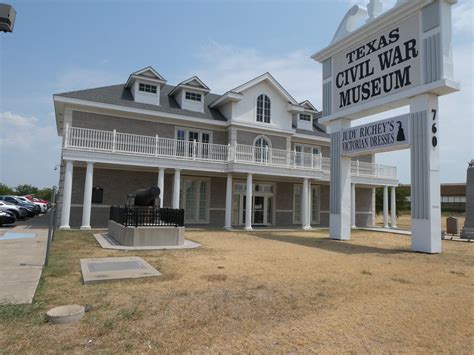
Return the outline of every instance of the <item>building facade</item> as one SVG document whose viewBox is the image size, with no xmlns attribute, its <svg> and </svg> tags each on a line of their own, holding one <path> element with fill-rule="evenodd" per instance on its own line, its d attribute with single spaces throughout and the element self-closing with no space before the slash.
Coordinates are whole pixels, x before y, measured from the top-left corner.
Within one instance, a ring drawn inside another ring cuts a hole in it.
<svg viewBox="0 0 474 355">
<path fill-rule="evenodd" d="M 329 223 L 330 138 L 318 121 L 321 114 L 309 101 L 297 102 L 268 72 L 220 95 L 214 94 L 196 75 L 172 87 L 153 67 L 148 67 L 131 74 L 125 84 L 78 91 L 54 95 L 54 101 L 58 134 L 63 137 L 58 202 L 61 228 L 98 228 L 107 226 L 110 206 L 125 204 L 128 192 L 155 185 L 161 189 L 160 207 L 185 208 L 185 225 L 251 229 L 260 226 L 305 228 L 327 227 Z M 392 187 L 392 194 L 398 182 L 396 168 L 375 164 L 373 154 L 352 161 L 351 171 L 352 179 L 352 225 L 369 226 L 375 223 L 375 187 Z"/>
</svg>

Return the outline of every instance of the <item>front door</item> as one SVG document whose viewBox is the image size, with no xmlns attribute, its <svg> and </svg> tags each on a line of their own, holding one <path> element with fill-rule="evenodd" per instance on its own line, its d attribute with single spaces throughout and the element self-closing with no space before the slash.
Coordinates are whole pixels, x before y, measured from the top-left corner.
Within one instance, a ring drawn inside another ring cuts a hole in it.
<svg viewBox="0 0 474 355">
<path fill-rule="evenodd" d="M 265 208 L 265 197 L 263 196 L 255 196 L 254 199 L 254 218 L 253 223 L 256 224 L 264 224 L 264 220 L 265 212 L 264 214 Z"/>
</svg>

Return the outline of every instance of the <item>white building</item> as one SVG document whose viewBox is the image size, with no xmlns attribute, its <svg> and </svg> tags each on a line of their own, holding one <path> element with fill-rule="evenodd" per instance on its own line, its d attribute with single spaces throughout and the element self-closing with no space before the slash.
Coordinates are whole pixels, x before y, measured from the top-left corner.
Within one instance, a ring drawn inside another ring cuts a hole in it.
<svg viewBox="0 0 474 355">
<path fill-rule="evenodd" d="M 158 184 L 162 192 L 161 207 L 185 208 L 185 225 L 201 225 L 250 229 L 259 226 L 306 228 L 329 225 L 329 200 L 330 138 L 318 121 L 321 114 L 309 101 L 297 102 L 268 72 L 220 95 L 214 94 L 196 75 L 172 87 L 153 67 L 148 67 L 131 74 L 125 84 L 78 91 L 53 95 L 58 133 L 63 139 L 59 205 L 61 228 L 80 227 L 84 229 L 107 226 L 110 205 L 124 205 L 128 192 Z M 359 226 L 373 225 L 375 215 L 375 186 L 394 186 L 398 185 L 396 167 L 376 165 L 372 154 L 352 161 L 352 224 Z M 388 224 L 388 205 L 384 213 Z"/>
</svg>

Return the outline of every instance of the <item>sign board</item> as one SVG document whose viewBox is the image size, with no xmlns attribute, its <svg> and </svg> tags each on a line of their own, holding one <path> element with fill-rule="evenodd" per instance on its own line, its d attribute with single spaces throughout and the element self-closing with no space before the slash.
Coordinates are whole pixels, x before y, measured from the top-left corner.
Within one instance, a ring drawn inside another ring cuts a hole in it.
<svg viewBox="0 0 474 355">
<path fill-rule="evenodd" d="M 406 114 L 379 121 L 364 125 L 349 128 L 341 131 L 341 149 L 342 155 L 350 156 L 376 153 L 409 148 L 410 144 L 409 119 L 409 114 Z"/>
<path fill-rule="evenodd" d="M 332 113 L 354 107 L 373 100 L 405 90 L 421 84 L 421 68 L 420 21 L 420 16 L 416 14 L 395 25 L 390 26 L 376 35 L 354 45 L 334 56 L 332 60 L 334 77 L 332 88 L 333 92 Z"/>
</svg>

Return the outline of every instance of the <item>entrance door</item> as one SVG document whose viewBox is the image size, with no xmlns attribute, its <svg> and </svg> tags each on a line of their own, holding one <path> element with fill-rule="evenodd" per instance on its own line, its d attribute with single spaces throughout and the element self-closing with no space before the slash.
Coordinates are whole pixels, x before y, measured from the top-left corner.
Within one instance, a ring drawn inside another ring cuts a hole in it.
<svg viewBox="0 0 474 355">
<path fill-rule="evenodd" d="M 265 207 L 265 197 L 263 196 L 255 196 L 254 199 L 254 218 L 253 223 L 256 224 L 264 224 L 264 220 L 265 214 L 264 215 Z"/>
</svg>

